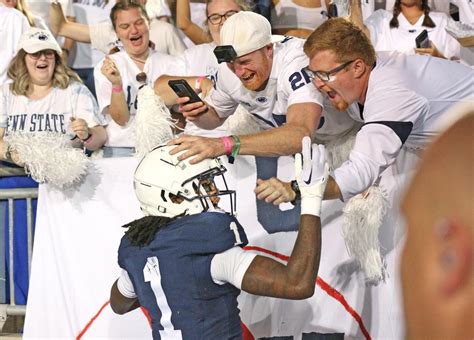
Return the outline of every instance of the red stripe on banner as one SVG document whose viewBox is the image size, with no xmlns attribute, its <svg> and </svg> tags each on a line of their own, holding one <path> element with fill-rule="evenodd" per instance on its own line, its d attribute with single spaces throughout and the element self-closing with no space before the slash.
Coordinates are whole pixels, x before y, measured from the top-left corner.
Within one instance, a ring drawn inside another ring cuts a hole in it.
<svg viewBox="0 0 474 340">
<path fill-rule="evenodd" d="M 241 326 L 243 334 L 243 340 L 253 340 L 255 339 L 253 335 L 252 335 L 250 331 L 245 324 L 241 321 Z"/>
<path fill-rule="evenodd" d="M 145 307 L 141 306 L 140 308 L 147 319 L 150 326 L 151 328 L 152 324 L 152 320 L 147 309 Z"/>
<path fill-rule="evenodd" d="M 95 320 L 101 313 L 104 309 L 110 302 L 111 301 L 107 301 L 94 316 L 86 325 L 76 338 L 76 340 L 80 340 L 82 337 L 87 331 Z"/>
<path fill-rule="evenodd" d="M 316 280 L 316 284 L 330 296 L 337 300 L 356 321 L 367 340 L 371 340 L 371 336 L 367 330 L 361 317 L 348 303 L 344 296 L 338 291 L 318 276 Z M 258 251 L 272 256 L 287 262 L 289 259 L 289 257 L 285 255 L 257 246 L 245 246 L 243 250 L 249 250 Z"/>
</svg>

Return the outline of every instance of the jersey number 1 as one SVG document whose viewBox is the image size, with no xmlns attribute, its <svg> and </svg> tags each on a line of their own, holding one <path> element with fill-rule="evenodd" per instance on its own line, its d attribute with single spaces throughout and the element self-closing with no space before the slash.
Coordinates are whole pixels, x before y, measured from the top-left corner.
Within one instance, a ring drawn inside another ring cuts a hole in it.
<svg viewBox="0 0 474 340">
<path fill-rule="evenodd" d="M 152 290 L 155 296 L 157 305 L 162 314 L 160 322 L 164 329 L 165 330 L 160 331 L 160 336 L 162 340 L 167 340 L 182 339 L 182 335 L 180 330 L 175 330 L 171 320 L 172 313 L 167 300 L 165 293 L 161 284 L 161 276 L 158 258 L 156 257 L 149 257 L 143 271 L 145 282 L 149 282 Z"/>
</svg>

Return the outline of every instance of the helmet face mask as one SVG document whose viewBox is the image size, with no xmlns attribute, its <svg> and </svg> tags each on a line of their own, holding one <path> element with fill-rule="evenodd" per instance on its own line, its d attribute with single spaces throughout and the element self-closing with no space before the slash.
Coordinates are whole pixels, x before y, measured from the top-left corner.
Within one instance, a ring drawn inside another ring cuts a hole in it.
<svg viewBox="0 0 474 340">
<path fill-rule="evenodd" d="M 196 214 L 201 212 L 215 210 L 220 196 L 229 194 L 232 214 L 235 210 L 235 191 L 228 190 L 223 173 L 227 170 L 217 158 L 207 159 L 195 164 L 190 164 L 188 160 L 179 161 L 178 157 L 181 153 L 170 155 L 169 151 L 176 146 L 161 145 L 157 147 L 145 156 L 136 169 L 134 177 L 134 188 L 142 210 L 146 215 L 172 217 Z M 213 178 L 217 176 L 222 176 L 226 190 L 218 191 Z"/>
</svg>

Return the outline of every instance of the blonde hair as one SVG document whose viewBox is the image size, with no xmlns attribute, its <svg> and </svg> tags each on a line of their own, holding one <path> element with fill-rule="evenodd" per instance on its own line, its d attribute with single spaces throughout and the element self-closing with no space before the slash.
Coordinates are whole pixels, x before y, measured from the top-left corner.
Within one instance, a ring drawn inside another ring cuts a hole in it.
<svg viewBox="0 0 474 340">
<path fill-rule="evenodd" d="M 35 27 L 36 26 L 34 21 L 33 18 L 32 14 L 29 9 L 25 1 L 23 0 L 16 0 L 16 3 L 15 8 L 19 11 L 23 13 L 26 18 L 28 22 L 31 27 Z"/>
<path fill-rule="evenodd" d="M 304 51 L 309 58 L 312 58 L 317 52 L 329 50 L 336 54 L 337 62 L 342 63 L 357 59 L 362 59 L 366 65 L 373 65 L 376 60 L 376 53 L 368 37 L 357 26 L 342 18 L 333 18 L 328 20 L 318 27 L 307 39 L 304 45 Z"/>
<path fill-rule="evenodd" d="M 27 53 L 22 48 L 10 62 L 7 75 L 13 81 L 10 85 L 10 89 L 14 95 L 22 95 L 27 96 L 31 90 L 31 80 L 26 65 L 25 58 Z M 74 81 L 82 83 L 82 81 L 76 73 L 66 65 L 62 61 L 61 57 L 55 52 L 55 67 L 52 80 L 52 87 L 57 87 L 61 89 L 65 89 Z"/>
<path fill-rule="evenodd" d="M 246 0 L 233 0 L 234 3 L 243 11 L 249 11 L 253 9 L 251 7 Z M 206 18 L 208 15 L 208 6 L 210 2 L 217 1 L 218 0 L 207 0 L 206 3 Z"/>
</svg>

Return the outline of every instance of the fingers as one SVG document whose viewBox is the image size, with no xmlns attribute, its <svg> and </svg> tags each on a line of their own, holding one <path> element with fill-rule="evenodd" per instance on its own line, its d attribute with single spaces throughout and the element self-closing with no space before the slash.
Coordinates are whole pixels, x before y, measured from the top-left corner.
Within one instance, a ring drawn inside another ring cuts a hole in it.
<svg viewBox="0 0 474 340">
<path fill-rule="evenodd" d="M 76 134 L 79 139 L 86 139 L 89 135 L 89 130 L 86 121 L 82 119 L 78 118 L 71 121 L 71 130 Z"/>
<path fill-rule="evenodd" d="M 254 191 L 256 195 L 258 200 L 263 200 L 267 203 L 271 203 L 275 205 L 278 205 L 282 203 L 288 202 L 291 200 L 290 195 L 283 183 L 278 179 L 274 177 L 267 180 L 257 179 L 257 185 Z"/>
<path fill-rule="evenodd" d="M 212 138 L 183 135 L 168 142 L 168 145 L 175 145 L 177 146 L 170 151 L 171 156 L 180 153 L 177 160 L 184 160 L 193 157 L 189 162 L 195 164 L 205 159 L 216 157 L 225 153 L 224 147 L 220 138 Z"/>
<path fill-rule="evenodd" d="M 199 116 L 204 113 L 208 110 L 207 105 L 206 105 L 201 102 L 192 103 L 186 104 L 189 100 L 189 97 L 183 97 L 177 99 L 177 103 L 179 104 L 179 110 L 187 120 L 192 121 L 196 119 Z"/>
</svg>

